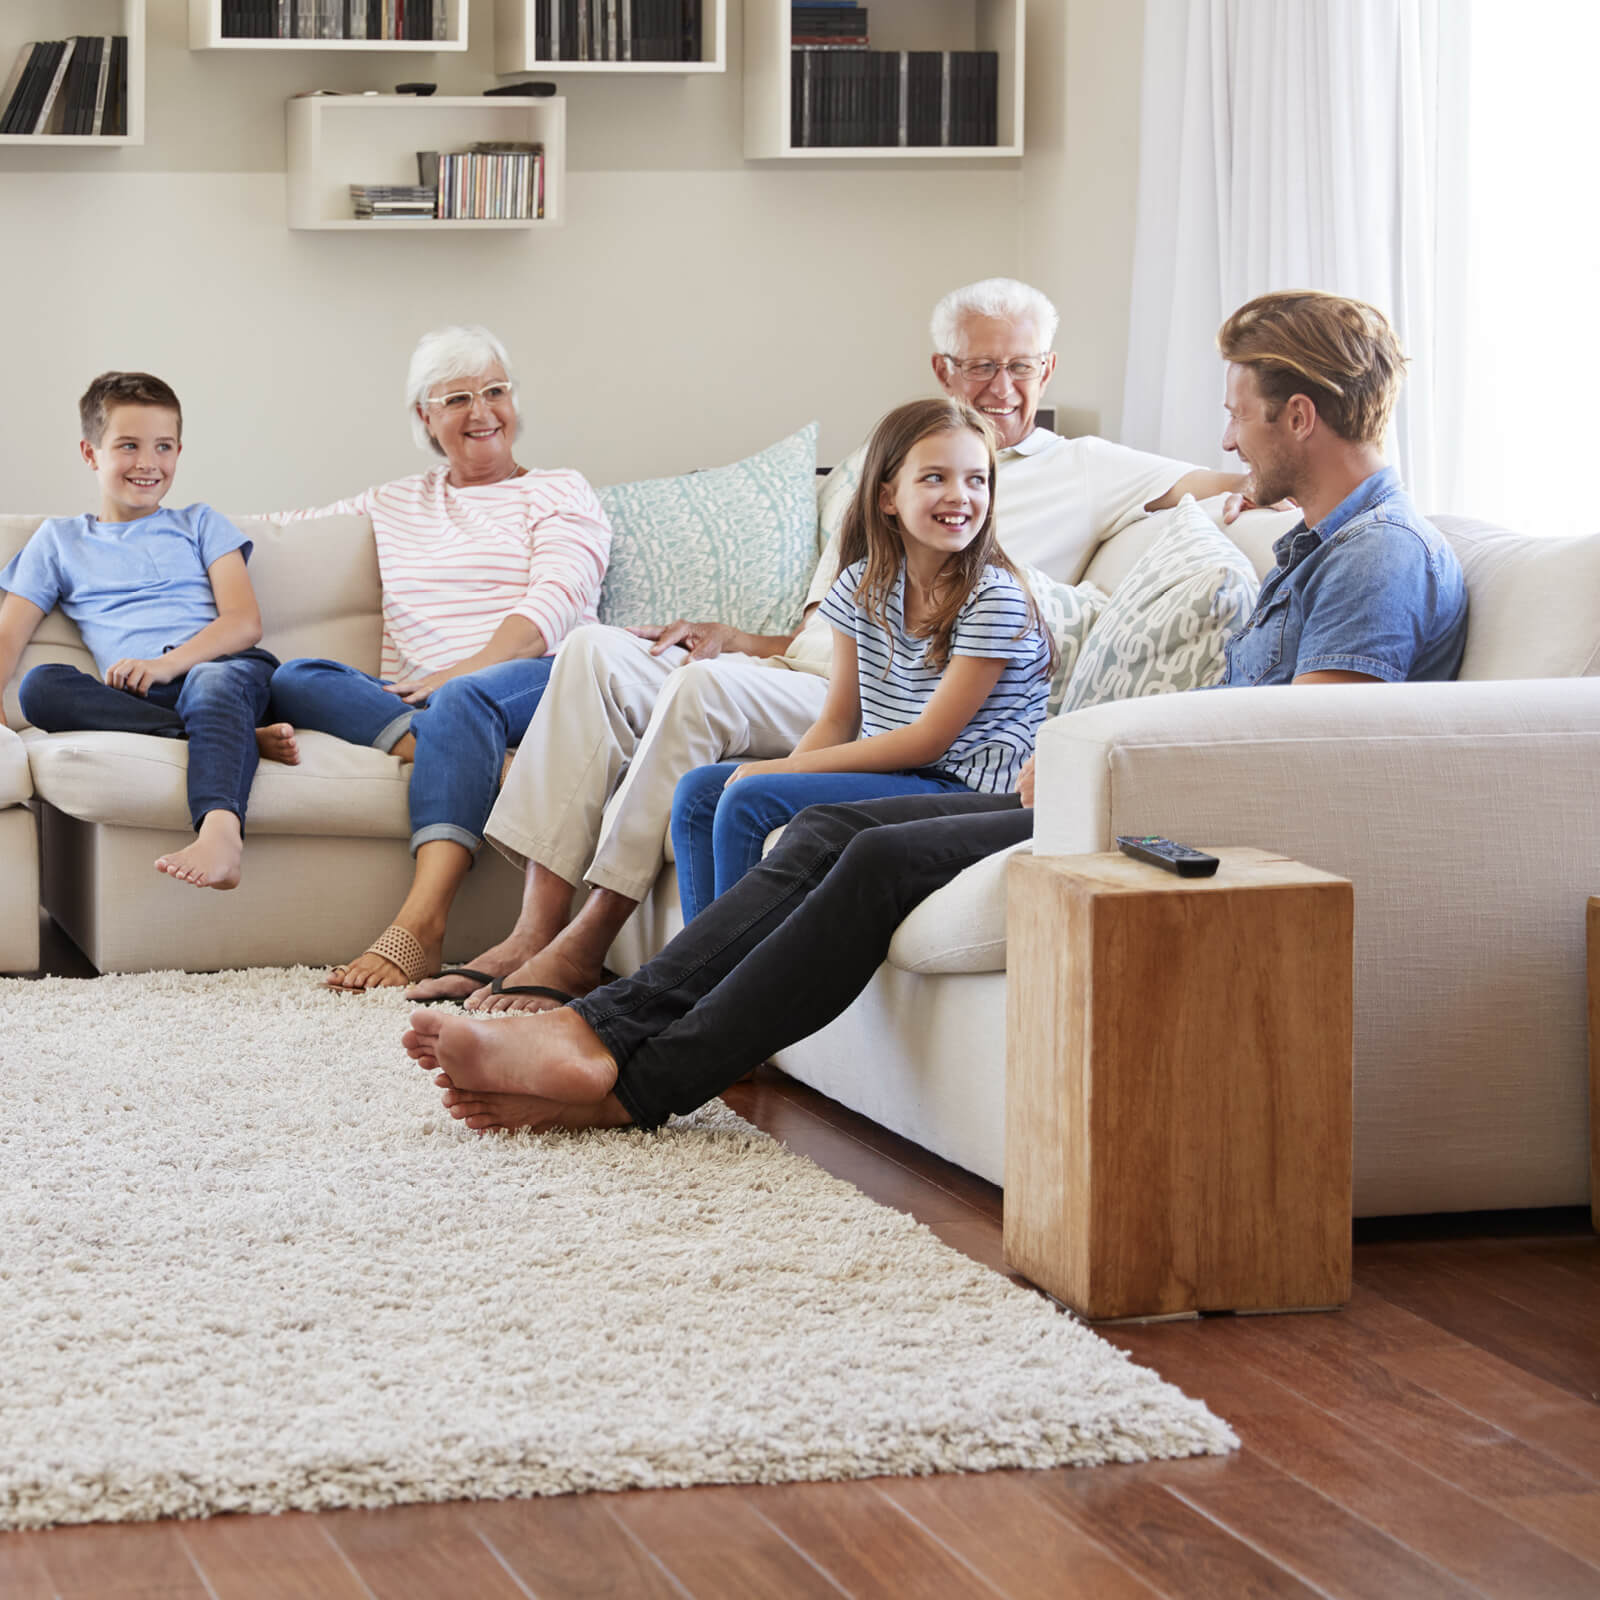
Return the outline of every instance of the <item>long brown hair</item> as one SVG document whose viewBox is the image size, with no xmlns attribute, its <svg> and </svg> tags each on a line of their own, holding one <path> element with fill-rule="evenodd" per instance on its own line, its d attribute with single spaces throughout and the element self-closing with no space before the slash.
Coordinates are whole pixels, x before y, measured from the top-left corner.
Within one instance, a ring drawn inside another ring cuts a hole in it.
<svg viewBox="0 0 1600 1600">
<path fill-rule="evenodd" d="M 948 665 L 955 623 L 987 565 L 1001 569 L 1017 582 L 1027 605 L 1029 620 L 1017 637 L 1033 628 L 1047 643 L 1052 674 L 1056 664 L 1056 650 L 1027 582 L 999 545 L 995 532 L 996 482 L 995 437 L 988 420 L 970 405 L 949 396 L 912 402 L 894 409 L 879 421 L 868 445 L 859 483 L 841 526 L 840 571 L 864 560 L 866 565 L 853 597 L 888 637 L 892 662 L 894 639 L 887 617 L 887 603 L 905 563 L 904 539 L 893 516 L 880 507 L 880 487 L 893 482 L 914 445 L 935 434 L 966 429 L 977 435 L 986 446 L 990 495 L 986 516 L 976 537 L 962 550 L 948 556 L 940 573 L 942 594 L 926 627 L 928 666 L 941 671 Z"/>
</svg>

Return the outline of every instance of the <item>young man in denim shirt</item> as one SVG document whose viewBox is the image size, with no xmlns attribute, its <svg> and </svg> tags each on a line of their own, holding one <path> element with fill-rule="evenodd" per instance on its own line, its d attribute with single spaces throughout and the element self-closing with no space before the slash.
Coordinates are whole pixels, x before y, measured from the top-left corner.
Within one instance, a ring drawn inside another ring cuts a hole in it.
<svg viewBox="0 0 1600 1600">
<path fill-rule="evenodd" d="M 1382 443 L 1405 362 L 1388 321 L 1370 306 L 1326 294 L 1290 292 L 1264 295 L 1234 312 L 1219 332 L 1218 345 L 1227 363 L 1225 449 L 1236 452 L 1251 474 L 1246 497 L 1257 505 L 1291 498 L 1303 512 L 1303 521 L 1274 545 L 1275 560 L 1248 624 L 1228 643 L 1226 673 L 1218 686 L 1387 682 L 1452 679 L 1460 668 L 1468 610 L 1460 562 L 1439 533 L 1417 513 L 1394 468 L 1383 464 Z"/>
<path fill-rule="evenodd" d="M 434 1073 L 451 1114 L 473 1128 L 654 1125 L 703 1103 L 788 1044 L 819 1030 L 855 1000 L 884 958 L 894 931 L 910 910 L 977 860 L 1032 836 L 1032 761 L 1016 795 L 930 795 L 809 808 L 790 823 L 774 850 L 637 972 L 539 1017 L 477 1020 L 416 1012 L 403 1044 L 419 1066 Z M 1229 646 L 1225 685 L 1364 684 L 1455 676 L 1465 643 L 1466 601 L 1462 569 L 1436 530 L 1419 517 L 1379 450 L 1405 364 L 1389 324 L 1374 308 L 1327 294 L 1265 295 L 1235 312 L 1218 335 L 1228 365 L 1226 445 L 1251 471 L 1247 498 L 1257 505 L 1293 497 L 1305 520 L 1281 541 L 1251 620 Z"/>
</svg>

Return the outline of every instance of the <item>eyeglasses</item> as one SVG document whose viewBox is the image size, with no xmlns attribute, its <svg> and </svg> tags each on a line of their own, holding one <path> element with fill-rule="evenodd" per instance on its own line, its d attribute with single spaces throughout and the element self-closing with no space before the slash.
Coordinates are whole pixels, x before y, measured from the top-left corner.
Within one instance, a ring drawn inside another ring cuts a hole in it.
<svg viewBox="0 0 1600 1600">
<path fill-rule="evenodd" d="M 1037 379 L 1041 375 L 1049 354 L 1036 357 L 1017 358 L 1001 364 L 987 359 L 964 360 L 945 353 L 942 358 L 967 380 L 984 384 L 992 381 L 1003 367 L 1014 382 L 1023 383 Z"/>
<path fill-rule="evenodd" d="M 511 381 L 501 381 L 486 385 L 478 391 L 462 390 L 426 399 L 425 404 L 450 412 L 462 413 L 469 409 L 474 399 L 480 399 L 487 405 L 492 406 L 511 398 L 516 387 Z"/>
</svg>

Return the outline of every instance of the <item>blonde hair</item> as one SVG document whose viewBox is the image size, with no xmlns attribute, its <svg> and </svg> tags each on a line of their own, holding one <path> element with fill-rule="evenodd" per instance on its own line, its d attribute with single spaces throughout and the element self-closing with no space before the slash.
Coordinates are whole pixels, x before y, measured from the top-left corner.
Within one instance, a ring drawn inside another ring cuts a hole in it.
<svg viewBox="0 0 1600 1600">
<path fill-rule="evenodd" d="M 995 532 L 995 437 L 989 421 L 971 406 L 955 398 L 941 397 L 902 405 L 879 420 L 868 445 L 860 480 L 841 527 L 840 571 L 864 561 L 866 566 L 853 596 L 888 637 L 890 662 L 895 639 L 887 618 L 887 604 L 905 562 L 904 541 L 893 516 L 881 509 L 880 489 L 894 480 L 914 446 L 931 435 L 967 429 L 985 444 L 990 495 L 985 517 L 975 538 L 962 550 L 948 556 L 941 571 L 944 591 L 925 630 L 930 642 L 925 660 L 928 666 L 941 671 L 948 665 L 956 621 L 987 565 L 998 568 L 1015 579 L 1024 596 L 1030 618 L 1020 634 L 1036 629 L 1048 644 L 1051 673 L 1056 665 L 1055 646 L 1028 585 L 999 545 Z"/>
<path fill-rule="evenodd" d="M 1304 394 L 1312 401 L 1321 420 L 1346 441 L 1376 445 L 1382 443 L 1403 378 L 1406 362 L 1391 324 L 1381 311 L 1363 302 L 1315 291 L 1282 291 L 1259 296 L 1238 309 L 1224 322 L 1217 336 L 1218 347 L 1225 360 L 1252 368 L 1271 421 L 1291 395 Z"/>
</svg>

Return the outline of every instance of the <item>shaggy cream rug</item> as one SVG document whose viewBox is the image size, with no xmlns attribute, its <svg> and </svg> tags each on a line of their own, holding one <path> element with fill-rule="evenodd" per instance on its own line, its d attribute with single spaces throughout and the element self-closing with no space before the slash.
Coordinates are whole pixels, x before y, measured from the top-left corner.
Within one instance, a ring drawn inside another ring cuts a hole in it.
<svg viewBox="0 0 1600 1600">
<path fill-rule="evenodd" d="M 326 993 L 305 969 L 0 982 L 4 1109 L 0 1114 L 0 1527 L 737 1481 L 779 1481 L 1098 1463 L 1224 1451 L 1237 1443 L 1224 1423 L 1075 1322 L 752 1128 L 719 1103 L 664 1132 L 476 1138 L 453 1123 L 397 1043 L 408 1008 L 397 990 L 359 999 Z"/>
</svg>

